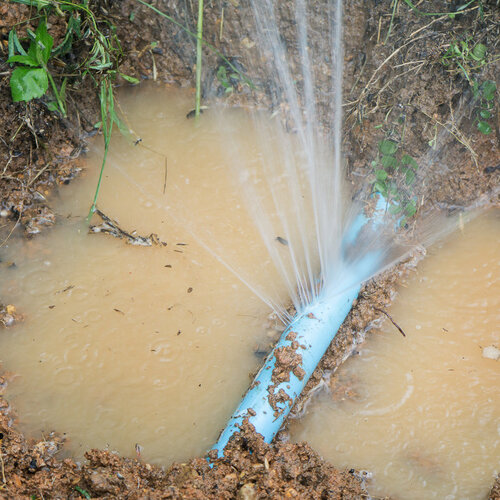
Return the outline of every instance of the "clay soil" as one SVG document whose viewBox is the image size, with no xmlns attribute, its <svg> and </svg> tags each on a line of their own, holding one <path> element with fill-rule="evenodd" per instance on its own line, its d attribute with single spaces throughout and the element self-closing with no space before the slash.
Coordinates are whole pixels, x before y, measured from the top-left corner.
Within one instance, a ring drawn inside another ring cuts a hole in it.
<svg viewBox="0 0 500 500">
<path fill-rule="evenodd" d="M 470 71 L 480 80 L 499 78 L 498 45 L 500 38 L 500 15 L 497 1 L 473 2 L 453 19 L 446 15 L 421 16 L 401 1 L 395 5 L 381 0 L 353 0 L 345 3 L 345 133 L 344 150 L 348 174 L 357 198 L 367 195 L 359 186 L 372 174 L 371 161 L 376 157 L 379 140 L 399 137 L 404 123 L 406 150 L 419 162 L 439 133 L 440 147 L 427 164 L 425 193 L 420 194 L 417 217 L 433 206 L 452 213 L 479 204 L 499 205 L 500 159 L 499 106 L 495 104 L 491 135 L 477 132 L 477 110 L 471 102 L 471 87 L 460 68 L 443 66 L 441 58 L 453 40 L 469 39 L 487 46 L 491 64 Z M 225 458 L 210 466 L 205 457 L 194 458 L 187 464 L 174 464 L 167 470 L 105 451 L 90 450 L 83 465 L 57 456 L 64 442 L 54 433 L 37 440 L 16 431 L 16 422 L 22 418 L 9 404 L 8 385 L 4 377 L 0 379 L 0 498 L 293 498 L 367 498 L 364 476 L 354 469 L 341 471 L 324 461 L 306 443 L 290 444 L 284 428 L 270 446 L 248 428 L 236 435 L 227 448 Z M 33 9 L 23 5 L 1 1 L 0 14 L 0 248 L 12 236 L 34 237 L 54 224 L 56 216 L 50 206 L 51 195 L 79 176 L 86 139 L 97 132 L 92 126 L 100 120 L 97 93 L 90 78 L 77 78 L 69 83 L 67 95 L 68 119 L 48 110 L 46 98 L 24 103 L 12 103 L 9 82 L 12 69 L 8 63 L 8 33 L 15 25 L 20 35 L 36 27 Z M 195 57 L 193 40 L 169 21 L 160 18 L 134 0 L 90 0 L 91 8 L 115 26 L 123 49 L 119 71 L 136 78 L 187 87 L 194 83 Z M 247 3 L 213 1 L 205 10 L 205 38 L 249 73 L 259 90 L 252 92 L 238 81 L 231 96 L 224 98 L 229 104 L 252 104 L 281 110 L 286 121 L 287 103 L 273 84 L 264 64 L 257 66 Z M 419 259 L 417 255 L 366 285 L 343 326 L 310 380 L 302 397 L 292 411 L 299 416 L 314 388 L 325 380 L 334 395 L 338 387 L 336 369 L 353 352 L 394 296 L 395 290 Z M 194 3 L 173 0 L 155 1 L 151 3 L 194 31 L 196 15 Z M 222 100 L 223 89 L 215 73 L 221 61 L 206 50 L 203 76 L 204 94 Z M 293 61 L 296 56 L 294 14 L 287 1 L 278 6 L 280 29 Z M 22 319 L 8 298 L 0 295 L 0 330 Z M 426 0 L 417 4 L 422 12 L 447 12 L 461 2 Z M 64 37 L 65 21 L 55 15 L 49 20 L 56 44 Z M 68 56 L 74 61 L 84 60 L 90 49 L 85 43 L 77 43 Z M 322 32 L 324 1 L 310 3 L 318 11 L 313 21 L 317 34 Z M 327 127 L 328 91 L 324 92 L 319 126 Z M 315 68 L 318 86 L 328 86 L 329 77 L 320 64 Z M 490 498 L 500 498 L 498 478 L 491 490 Z M 224 8 L 223 37 L 219 37 Z M 118 77 L 116 85 L 128 84 Z M 52 67 L 55 75 L 63 69 Z M 286 123 L 293 133 L 293 123 Z"/>
</svg>

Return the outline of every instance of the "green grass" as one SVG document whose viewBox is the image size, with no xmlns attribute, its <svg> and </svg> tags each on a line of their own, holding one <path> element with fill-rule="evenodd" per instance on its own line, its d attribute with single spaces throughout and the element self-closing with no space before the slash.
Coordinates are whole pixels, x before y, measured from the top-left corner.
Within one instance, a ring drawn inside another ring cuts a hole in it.
<svg viewBox="0 0 500 500">
<path fill-rule="evenodd" d="M 12 0 L 13 2 L 36 7 L 39 21 L 35 33 L 28 31 L 28 40 L 19 40 L 15 30 L 10 30 L 8 43 L 9 57 L 7 62 L 16 66 L 11 76 L 10 82 L 13 101 L 18 102 L 44 97 L 48 93 L 49 83 L 54 99 L 46 103 L 49 110 L 58 112 L 65 118 L 67 114 L 66 97 L 69 82 L 81 81 L 87 76 L 91 78 L 99 95 L 101 116 L 101 121 L 98 125 L 102 130 L 104 138 L 104 151 L 102 165 L 96 190 L 87 220 L 91 218 L 95 211 L 114 123 L 122 132 L 127 130 L 116 115 L 113 82 L 118 74 L 131 83 L 138 83 L 138 80 L 119 72 L 118 65 L 123 54 L 114 25 L 105 19 L 99 19 L 89 6 L 89 0 L 84 0 L 78 3 L 67 0 Z M 76 43 L 81 41 L 90 42 L 90 49 L 80 64 L 72 68 L 71 77 L 64 77 L 59 87 L 54 80 L 60 77 L 53 70 L 52 62 L 72 51 Z M 52 13 L 66 20 L 66 30 L 63 40 L 57 47 L 53 47 L 54 40 L 47 28 L 47 19 Z M 22 46 L 28 44 L 27 50 Z"/>
<path fill-rule="evenodd" d="M 196 73 L 196 86 L 195 109 L 195 117 L 198 117 L 200 115 L 201 93 L 201 84 L 202 62 L 202 51 L 203 29 L 203 0 L 198 0 L 198 11 L 197 34 L 197 42 Z"/>
</svg>

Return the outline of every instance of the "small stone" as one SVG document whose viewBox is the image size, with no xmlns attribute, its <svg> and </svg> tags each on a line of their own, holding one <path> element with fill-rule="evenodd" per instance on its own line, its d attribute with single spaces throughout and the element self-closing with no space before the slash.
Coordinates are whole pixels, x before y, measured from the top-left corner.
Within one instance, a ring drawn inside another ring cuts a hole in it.
<svg viewBox="0 0 500 500">
<path fill-rule="evenodd" d="M 9 211 L 5 209 L 1 209 L 3 210 L 0 210 L 0 217 L 3 217 L 4 218 L 8 217 L 9 213 Z"/>
<path fill-rule="evenodd" d="M 11 326 L 14 322 L 14 318 L 13 316 L 9 314 L 5 314 L 1 320 L 4 325 L 7 326 Z"/>
<path fill-rule="evenodd" d="M 491 345 L 491 346 L 484 347 L 482 353 L 483 358 L 495 360 L 499 360 L 500 358 L 500 349 L 495 346 Z"/>
<path fill-rule="evenodd" d="M 237 497 L 238 500 L 254 500 L 257 498 L 257 494 L 253 483 L 246 483 L 238 490 Z"/>
</svg>

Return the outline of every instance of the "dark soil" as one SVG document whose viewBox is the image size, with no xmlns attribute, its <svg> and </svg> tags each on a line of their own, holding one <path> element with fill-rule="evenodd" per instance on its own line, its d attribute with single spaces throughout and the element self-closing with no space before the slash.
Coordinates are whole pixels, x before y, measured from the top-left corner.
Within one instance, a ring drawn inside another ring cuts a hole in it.
<svg viewBox="0 0 500 500">
<path fill-rule="evenodd" d="M 349 179 L 358 199 L 367 195 L 359 186 L 373 175 L 370 164 L 378 154 L 378 142 L 386 137 L 401 141 L 403 128 L 405 150 L 425 167 L 425 190 L 421 194 L 418 207 L 421 214 L 436 206 L 451 212 L 476 204 L 499 203 L 500 158 L 499 107 L 496 103 L 491 135 L 481 135 L 476 128 L 477 105 L 471 102 L 471 87 L 459 68 L 442 65 L 441 58 L 452 40 L 470 38 L 487 46 L 492 61 L 498 54 L 500 15 L 496 0 L 482 1 L 482 16 L 475 2 L 453 20 L 448 16 L 419 16 L 400 1 L 393 15 L 389 3 L 378 0 L 355 0 L 345 3 L 345 57 L 344 96 L 346 103 L 344 151 Z M 356 471 L 341 472 L 321 459 L 307 444 L 288 444 L 283 430 L 272 445 L 266 445 L 247 428 L 230 442 L 224 459 L 210 466 L 205 458 L 196 458 L 186 464 L 174 464 L 167 471 L 104 451 L 88 451 L 84 465 L 56 458 L 63 441 L 55 434 L 38 441 L 24 437 L 16 429 L 16 413 L 8 404 L 7 373 L 0 380 L 0 498 L 75 498 L 85 496 L 108 498 L 366 498 L 363 479 Z M 57 220 L 50 206 L 50 196 L 78 175 L 81 165 L 79 158 L 89 134 L 94 134 L 93 124 L 99 121 L 99 108 L 95 89 L 90 78 L 77 79 L 68 85 L 68 119 L 47 110 L 45 98 L 26 103 L 12 103 L 9 86 L 8 33 L 16 24 L 20 33 L 33 26 L 33 13 L 28 7 L 3 1 L 0 8 L 0 248 L 15 231 L 32 237 Z M 182 86 L 192 86 L 195 66 L 194 41 L 179 28 L 157 16 L 134 0 L 90 2 L 92 8 L 115 25 L 124 51 L 120 69 L 126 75 Z M 205 38 L 241 68 L 246 68 L 260 91 L 254 92 L 240 82 L 234 82 L 235 91 L 226 99 L 229 105 L 257 105 L 281 110 L 293 132 L 283 95 L 271 80 L 264 60 L 260 65 L 248 20 L 252 17 L 247 3 L 213 1 L 205 11 Z M 337 380 L 336 369 L 349 356 L 392 300 L 397 286 L 418 258 L 412 260 L 368 283 L 292 412 L 300 415 L 308 396 L 321 381 L 326 379 L 335 393 Z M 194 31 L 196 15 L 194 3 L 170 0 L 151 2 Z M 279 2 L 279 24 L 293 63 L 297 56 L 293 11 L 288 2 Z M 324 126 L 331 107 L 328 65 L 315 65 L 316 84 L 323 90 L 319 126 Z M 222 93 L 216 74 L 220 61 L 210 51 L 206 51 L 203 77 L 205 96 Z M 321 51 L 325 4 L 321 1 L 310 4 L 316 12 L 311 48 Z M 423 12 L 445 12 L 458 2 L 423 0 L 418 7 Z M 0 329 L 22 319 L 12 305 L 0 307 Z M 498 62 L 470 72 L 476 78 L 498 80 Z M 300 369 L 297 350 L 283 354 L 283 364 L 294 370 Z M 49 20 L 56 40 L 64 35 L 64 22 L 55 16 Z M 78 60 L 88 56 L 89 46 L 77 45 L 71 56 Z M 500 498 L 498 477 L 489 498 Z M 440 147 L 434 150 L 428 146 L 438 138 Z M 224 15 L 223 35 L 220 39 L 222 11 Z M 0 296 L 0 301 L 8 305 L 9 297 Z"/>
</svg>

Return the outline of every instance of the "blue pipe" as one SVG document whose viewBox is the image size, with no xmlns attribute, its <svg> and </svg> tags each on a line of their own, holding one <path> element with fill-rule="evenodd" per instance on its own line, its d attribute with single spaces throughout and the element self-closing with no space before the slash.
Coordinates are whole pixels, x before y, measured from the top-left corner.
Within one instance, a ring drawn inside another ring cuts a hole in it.
<svg viewBox="0 0 500 500">
<path fill-rule="evenodd" d="M 348 285 L 339 293 L 324 291 L 295 318 L 285 330 L 246 394 L 212 449 L 217 450 L 219 457 L 223 456 L 225 447 L 233 434 L 239 431 L 244 419 L 254 426 L 256 432 L 261 434 L 266 442 L 271 442 L 288 415 L 296 399 L 301 393 L 310 377 L 345 319 L 359 293 L 362 281 L 376 271 L 382 260 L 382 251 L 373 251 L 344 271 L 347 279 L 341 280 Z M 361 229 L 371 221 L 361 214 L 353 222 L 343 241 L 350 246 L 354 243 Z M 376 210 L 371 220 L 374 228 L 382 222 L 385 200 L 379 196 Z"/>
</svg>

